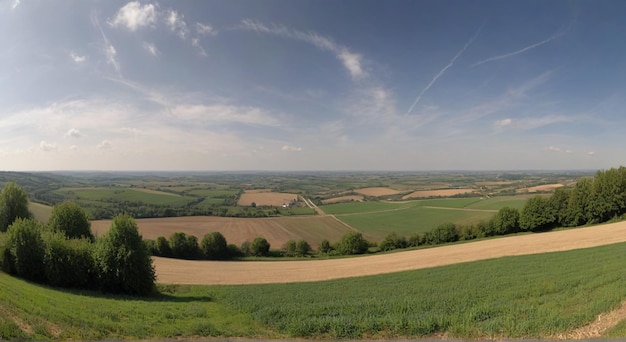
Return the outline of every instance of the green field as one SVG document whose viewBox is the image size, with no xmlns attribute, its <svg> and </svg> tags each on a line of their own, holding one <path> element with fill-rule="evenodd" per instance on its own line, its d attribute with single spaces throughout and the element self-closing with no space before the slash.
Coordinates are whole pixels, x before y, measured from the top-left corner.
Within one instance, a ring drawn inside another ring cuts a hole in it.
<svg viewBox="0 0 626 342">
<path fill-rule="evenodd" d="M 138 190 L 114 188 L 113 189 L 101 188 L 90 188 L 88 189 L 62 189 L 57 191 L 58 193 L 71 196 L 75 196 L 78 200 L 105 201 L 119 201 L 140 202 L 145 204 L 162 205 L 169 205 L 180 206 L 184 205 L 194 198 L 174 195 L 166 193 L 161 194 L 155 193 L 151 193 Z"/>
<path fill-rule="evenodd" d="M 521 209 L 526 201 L 530 196 L 507 196 L 505 197 L 481 198 L 474 197 L 468 198 L 433 199 L 399 202 L 354 202 L 326 205 L 320 207 L 325 213 L 334 215 L 342 221 L 364 233 L 370 238 L 376 240 L 381 240 L 389 233 L 394 232 L 401 235 L 408 236 L 414 233 L 429 231 L 441 224 L 450 223 L 464 225 L 473 224 L 482 220 L 488 220 L 501 208 L 506 206 Z"/>
<path fill-rule="evenodd" d="M 467 338 L 490 337 L 539 338 L 569 331 L 593 321 L 597 315 L 617 307 L 626 297 L 624 262 L 626 258 L 626 242 L 607 246 L 563 252 L 503 258 L 400 273 L 313 283 L 231 286 L 161 286 L 166 295 L 148 299 L 106 296 L 94 292 L 58 290 L 32 284 L 0 273 L 0 339 L 126 339 L 173 338 L 210 336 L 238 336 L 262 338 L 299 337 L 340 339 L 357 338 L 397 338 L 431 336 L 448 332 L 450 337 Z"/>
</svg>

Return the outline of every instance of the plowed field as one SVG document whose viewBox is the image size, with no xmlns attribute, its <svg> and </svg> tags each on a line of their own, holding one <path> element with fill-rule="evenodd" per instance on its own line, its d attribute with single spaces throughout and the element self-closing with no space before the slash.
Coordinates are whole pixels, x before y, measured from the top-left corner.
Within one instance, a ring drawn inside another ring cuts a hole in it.
<svg viewBox="0 0 626 342">
<path fill-rule="evenodd" d="M 626 221 L 612 224 L 553 232 L 507 237 L 470 243 L 388 254 L 341 259 L 302 261 L 236 262 L 190 261 L 162 258 L 154 258 L 159 283 L 194 284 L 239 284 L 305 282 L 397 272 L 500 257 L 551 252 L 591 247 L 626 241 Z"/>
</svg>

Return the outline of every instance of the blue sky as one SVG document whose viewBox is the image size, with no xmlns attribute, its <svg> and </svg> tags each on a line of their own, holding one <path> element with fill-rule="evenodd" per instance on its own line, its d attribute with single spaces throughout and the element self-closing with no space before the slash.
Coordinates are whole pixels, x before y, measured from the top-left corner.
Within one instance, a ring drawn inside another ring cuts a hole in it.
<svg viewBox="0 0 626 342">
<path fill-rule="evenodd" d="M 369 1 L 365 0 L 271 1 L 58 1 L 0 0 L 0 170 L 438 170 L 599 169 L 626 164 L 626 115 L 626 38 L 625 1 Z"/>
</svg>

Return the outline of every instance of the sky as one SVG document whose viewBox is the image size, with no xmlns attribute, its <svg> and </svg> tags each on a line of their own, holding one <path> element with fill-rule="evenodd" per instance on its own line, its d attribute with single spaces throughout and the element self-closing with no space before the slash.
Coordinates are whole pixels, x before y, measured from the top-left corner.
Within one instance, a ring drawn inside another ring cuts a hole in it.
<svg viewBox="0 0 626 342">
<path fill-rule="evenodd" d="M 625 1 L 596 1 L 356 0 L 156 1 L 0 0 L 0 170 L 25 171 L 83 170 L 405 170 L 501 170 L 602 169 L 626 165 L 626 38 Z"/>
</svg>

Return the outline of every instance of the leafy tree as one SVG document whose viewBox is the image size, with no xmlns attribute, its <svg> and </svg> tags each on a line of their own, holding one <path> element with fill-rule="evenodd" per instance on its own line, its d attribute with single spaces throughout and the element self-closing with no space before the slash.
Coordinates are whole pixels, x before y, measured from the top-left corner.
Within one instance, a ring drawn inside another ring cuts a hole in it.
<svg viewBox="0 0 626 342">
<path fill-rule="evenodd" d="M 604 222 L 614 217 L 622 214 L 626 208 L 626 170 L 623 166 L 618 169 L 613 168 L 605 171 L 598 171 L 595 176 L 593 183 L 590 205 L 591 212 L 594 222 Z"/>
<path fill-rule="evenodd" d="M 8 181 L 0 194 L 0 232 L 5 232 L 10 225 L 17 219 L 20 218 L 27 219 L 32 217 L 32 215 L 28 209 L 28 198 L 26 192 L 16 184 Z"/>
<path fill-rule="evenodd" d="M 520 214 L 518 210 L 514 208 L 506 207 L 502 207 L 498 212 L 489 222 L 490 230 L 495 235 L 503 235 L 517 232 L 519 228 L 519 222 Z"/>
<path fill-rule="evenodd" d="M 408 247 L 408 242 L 405 237 L 398 236 L 395 232 L 388 235 L 380 242 L 378 246 L 381 251 L 388 251 L 396 249 L 400 249 Z"/>
<path fill-rule="evenodd" d="M 292 257 L 296 255 L 296 252 L 297 244 L 295 240 L 290 240 L 285 244 L 284 248 L 285 252 L 285 256 Z"/>
<path fill-rule="evenodd" d="M 67 239 L 65 235 L 61 232 L 45 232 L 43 236 L 45 243 L 45 252 L 44 261 L 47 283 L 53 286 L 81 288 L 91 288 L 94 284 L 96 271 L 93 256 L 93 245 L 89 239 Z"/>
<path fill-rule="evenodd" d="M 243 256 L 248 256 L 252 255 L 251 248 L 251 242 L 249 241 L 244 241 L 241 245 L 240 250 Z"/>
<path fill-rule="evenodd" d="M 227 259 L 229 256 L 228 248 L 226 239 L 221 233 L 217 232 L 213 232 L 205 235 L 201 242 L 201 249 L 205 257 L 210 260 L 220 260 Z"/>
<path fill-rule="evenodd" d="M 250 254 L 254 256 L 267 256 L 269 252 L 270 246 L 269 242 L 264 238 L 262 237 L 256 237 L 252 242 L 250 246 Z"/>
<path fill-rule="evenodd" d="M 120 214 L 114 218 L 108 231 L 101 239 L 97 240 L 94 257 L 98 273 L 98 280 L 100 288 L 105 292 L 122 293 L 141 296 L 153 293 L 155 289 L 155 273 L 150 256 L 139 232 L 135 220 L 128 215 Z"/>
<path fill-rule="evenodd" d="M 325 254 L 331 252 L 333 248 L 328 240 L 325 239 L 321 241 L 320 242 L 318 245 L 318 251 L 319 253 L 323 253 Z"/>
<path fill-rule="evenodd" d="M 53 207 L 51 215 L 48 221 L 48 227 L 52 229 L 52 231 L 63 233 L 68 239 L 81 238 L 86 238 L 93 241 L 94 237 L 91 230 L 91 224 L 84 210 L 80 206 L 73 202 L 67 201 Z"/>
<path fill-rule="evenodd" d="M 182 259 L 197 259 L 200 253 L 200 250 L 198 245 L 198 241 L 196 237 L 192 235 L 188 235 L 182 232 L 175 232 L 170 236 L 169 243 L 172 257 Z"/>
<path fill-rule="evenodd" d="M 433 245 L 445 243 L 450 242 L 458 241 L 459 237 L 456 227 L 453 223 L 446 223 L 438 226 L 425 234 L 426 243 Z"/>
<path fill-rule="evenodd" d="M 577 226 L 586 224 L 591 222 L 593 218 L 591 210 L 592 198 L 593 180 L 589 178 L 583 178 L 578 181 L 570 194 L 567 211 L 566 212 L 566 226 Z"/>
<path fill-rule="evenodd" d="M 311 251 L 312 249 L 309 243 L 305 240 L 299 240 L 296 245 L 296 249 L 295 251 L 297 256 L 304 256 L 308 255 Z"/>
<path fill-rule="evenodd" d="M 349 232 L 342 236 L 335 248 L 339 254 L 344 255 L 348 255 L 361 254 L 365 253 L 368 249 L 368 243 L 360 232 Z"/>
<path fill-rule="evenodd" d="M 8 253 L 5 253 L 5 258 L 8 258 L 7 270 L 25 279 L 40 282 L 45 281 L 44 256 L 45 252 L 45 246 L 41 234 L 43 228 L 41 224 L 33 219 L 18 218 L 8 227 L 7 234 L 8 238 L 7 249 Z"/>
<path fill-rule="evenodd" d="M 158 256 L 169 257 L 173 256 L 172 255 L 172 251 L 170 247 L 170 245 L 168 241 L 165 237 L 161 236 L 159 236 L 155 242 L 155 246 Z"/>
<path fill-rule="evenodd" d="M 536 231 L 545 230 L 553 227 L 556 221 L 555 215 L 549 204 L 549 200 L 541 196 L 536 196 L 529 199 L 525 204 L 520 215 L 519 225 L 521 230 L 528 231 Z"/>
<path fill-rule="evenodd" d="M 568 207 L 569 201 L 571 194 L 571 190 L 564 188 L 557 188 L 551 197 L 549 198 L 548 203 L 550 210 L 554 213 L 555 217 L 555 225 L 560 226 L 567 226 L 568 211 Z"/>
</svg>

